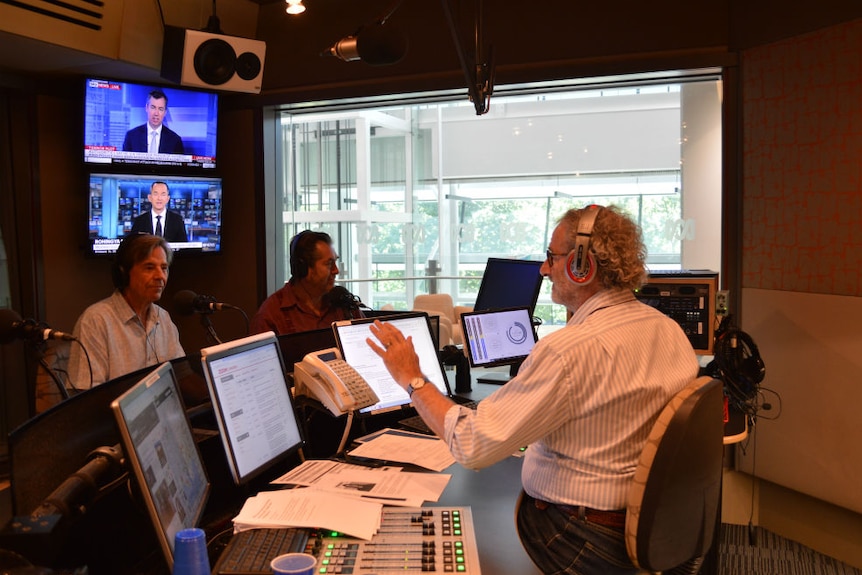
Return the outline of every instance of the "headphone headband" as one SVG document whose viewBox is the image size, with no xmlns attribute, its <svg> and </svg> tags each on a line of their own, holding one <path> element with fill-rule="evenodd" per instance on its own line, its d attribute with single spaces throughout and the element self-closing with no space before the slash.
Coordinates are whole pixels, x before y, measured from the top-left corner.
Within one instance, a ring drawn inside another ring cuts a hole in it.
<svg viewBox="0 0 862 575">
<path fill-rule="evenodd" d="M 581 214 L 578 222 L 575 239 L 575 245 L 567 259 L 567 272 L 570 280 L 579 284 L 589 283 L 595 276 L 596 268 L 594 259 L 590 252 L 590 240 L 598 214 L 601 210 L 601 206 L 593 204 L 586 207 Z"/>
</svg>

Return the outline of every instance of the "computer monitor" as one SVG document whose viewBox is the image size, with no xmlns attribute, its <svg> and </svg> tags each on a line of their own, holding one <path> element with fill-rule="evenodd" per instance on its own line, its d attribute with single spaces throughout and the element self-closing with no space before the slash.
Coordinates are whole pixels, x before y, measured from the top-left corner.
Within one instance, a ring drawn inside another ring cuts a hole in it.
<svg viewBox="0 0 862 575">
<path fill-rule="evenodd" d="M 370 318 L 334 322 L 333 328 L 342 358 L 363 377 L 378 396 L 380 402 L 359 411 L 363 414 L 375 414 L 398 409 L 411 403 L 410 397 L 391 376 L 380 358 L 367 344 L 366 339 L 372 336 L 369 325 L 376 319 Z M 420 368 L 429 381 L 445 395 L 449 395 L 449 388 L 445 373 L 440 363 L 427 313 L 422 312 L 411 312 L 397 315 L 378 317 L 379 321 L 391 324 L 399 329 L 405 337 L 412 336 L 414 348 L 419 358 Z"/>
<path fill-rule="evenodd" d="M 501 310 L 474 311 L 461 314 L 465 340 L 465 346 L 471 367 L 489 367 L 505 365 L 518 365 L 528 356 L 537 340 L 537 335 L 531 324 L 530 310 L 526 307 Z"/>
<path fill-rule="evenodd" d="M 539 271 L 544 261 L 496 258 L 488 258 L 473 310 L 505 309 L 519 307 L 527 307 L 531 316 L 534 312 L 543 278 Z"/>
<path fill-rule="evenodd" d="M 277 337 L 272 331 L 201 349 L 201 361 L 227 460 L 228 467 L 236 484 L 243 485 L 297 452 L 305 443 L 295 412 Z"/>
<path fill-rule="evenodd" d="M 331 326 L 325 328 L 277 335 L 285 368 L 288 373 L 293 373 L 295 363 L 300 363 L 307 354 L 334 347 L 337 345 Z"/>
<path fill-rule="evenodd" d="M 209 494 L 210 484 L 188 420 L 172 365 L 166 361 L 111 403 L 121 436 L 124 453 L 136 480 L 169 569 L 173 568 L 174 535 L 180 530 L 198 526 Z"/>
</svg>

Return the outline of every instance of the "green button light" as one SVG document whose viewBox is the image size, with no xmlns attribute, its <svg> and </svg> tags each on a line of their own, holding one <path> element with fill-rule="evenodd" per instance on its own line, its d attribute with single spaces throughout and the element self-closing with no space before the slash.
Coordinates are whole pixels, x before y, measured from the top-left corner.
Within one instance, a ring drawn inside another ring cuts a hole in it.
<svg viewBox="0 0 862 575">
<path fill-rule="evenodd" d="M 458 557 L 456 557 L 456 562 L 459 563 L 464 563 L 465 560 L 464 557 L 460 556 Z"/>
<path fill-rule="evenodd" d="M 466 570 L 466 566 L 462 565 L 459 565 L 455 568 L 460 572 L 465 572 Z"/>
</svg>

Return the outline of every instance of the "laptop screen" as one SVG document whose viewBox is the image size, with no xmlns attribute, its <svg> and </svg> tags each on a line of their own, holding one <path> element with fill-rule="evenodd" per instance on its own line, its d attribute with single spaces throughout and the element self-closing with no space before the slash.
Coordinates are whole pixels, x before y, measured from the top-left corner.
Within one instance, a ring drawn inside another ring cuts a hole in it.
<svg viewBox="0 0 862 575">
<path fill-rule="evenodd" d="M 201 349 L 201 359 L 229 468 L 235 482 L 240 485 L 268 470 L 301 448 L 304 442 L 290 394 L 278 340 L 272 331 Z"/>
<path fill-rule="evenodd" d="M 528 356 L 537 340 L 536 334 L 532 327 L 529 307 L 522 307 L 500 310 L 475 311 L 461 314 L 469 360 L 472 367 L 487 367 L 518 364 Z"/>
<path fill-rule="evenodd" d="M 367 318 L 335 322 L 333 326 L 338 346 L 344 360 L 356 370 L 368 383 L 381 401 L 376 404 L 359 411 L 368 414 L 392 410 L 410 404 L 410 397 L 392 378 L 382 361 L 366 342 L 366 338 L 373 337 L 369 326 L 375 319 Z M 375 318 L 382 322 L 391 324 L 398 328 L 405 336 L 412 336 L 414 347 L 419 358 L 420 367 L 424 375 L 445 395 L 450 395 L 447 379 L 440 363 L 427 314 L 422 311 Z"/>
<path fill-rule="evenodd" d="M 170 363 L 164 363 L 111 403 L 120 432 L 125 458 L 131 467 L 169 568 L 173 568 L 174 535 L 180 530 L 197 526 L 203 514 L 210 486 L 180 395 L 174 371 Z"/>
</svg>

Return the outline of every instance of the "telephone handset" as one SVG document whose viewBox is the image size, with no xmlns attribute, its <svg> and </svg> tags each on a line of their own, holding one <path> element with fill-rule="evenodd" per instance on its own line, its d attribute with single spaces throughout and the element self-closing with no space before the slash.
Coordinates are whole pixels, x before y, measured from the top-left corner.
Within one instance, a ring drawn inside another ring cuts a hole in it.
<svg viewBox="0 0 862 575">
<path fill-rule="evenodd" d="M 343 360 L 337 347 L 307 354 L 301 362 L 295 364 L 294 369 L 295 393 L 299 395 L 309 395 L 316 398 L 336 416 L 379 403 L 379 398 L 357 371 Z"/>
</svg>

